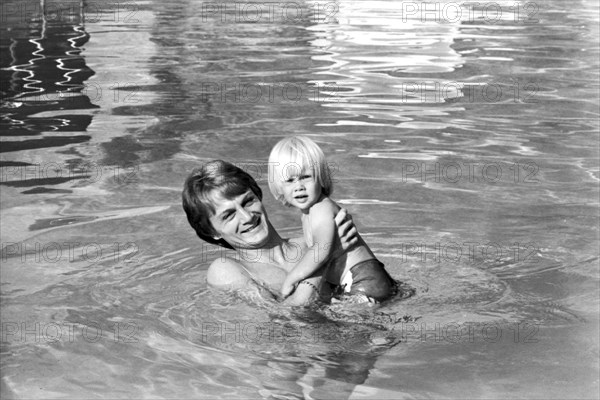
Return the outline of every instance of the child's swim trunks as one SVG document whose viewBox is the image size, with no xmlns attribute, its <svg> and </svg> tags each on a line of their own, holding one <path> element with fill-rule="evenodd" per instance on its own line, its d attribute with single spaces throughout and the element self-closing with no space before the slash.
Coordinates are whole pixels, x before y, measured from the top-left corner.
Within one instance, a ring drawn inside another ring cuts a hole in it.
<svg viewBox="0 0 600 400">
<path fill-rule="evenodd" d="M 378 259 L 372 259 L 360 262 L 352 267 L 342 276 L 340 285 L 343 289 L 344 293 L 349 294 L 363 294 L 377 301 L 381 301 L 390 297 L 396 293 L 396 283 L 386 271 L 383 264 Z"/>
</svg>

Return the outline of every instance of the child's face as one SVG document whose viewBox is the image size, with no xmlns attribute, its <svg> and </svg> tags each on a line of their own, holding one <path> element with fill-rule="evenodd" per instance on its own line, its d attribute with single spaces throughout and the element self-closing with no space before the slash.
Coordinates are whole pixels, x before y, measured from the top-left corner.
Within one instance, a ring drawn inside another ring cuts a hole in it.
<svg viewBox="0 0 600 400">
<path fill-rule="evenodd" d="M 284 198 L 288 204 L 301 210 L 307 210 L 318 201 L 321 195 L 321 187 L 316 179 L 312 168 L 305 167 L 300 171 L 290 171 L 290 173 L 283 177 L 282 187 Z"/>
</svg>

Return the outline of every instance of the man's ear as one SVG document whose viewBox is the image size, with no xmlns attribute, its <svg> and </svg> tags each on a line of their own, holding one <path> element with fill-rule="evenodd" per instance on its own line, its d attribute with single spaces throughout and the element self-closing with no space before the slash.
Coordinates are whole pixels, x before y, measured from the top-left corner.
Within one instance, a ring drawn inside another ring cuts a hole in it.
<svg viewBox="0 0 600 400">
<path fill-rule="evenodd" d="M 214 229 L 210 229 L 210 237 L 217 241 L 221 239 L 222 237 L 218 235 L 218 232 L 213 228 Z M 208 231 L 207 233 L 209 233 Z"/>
</svg>

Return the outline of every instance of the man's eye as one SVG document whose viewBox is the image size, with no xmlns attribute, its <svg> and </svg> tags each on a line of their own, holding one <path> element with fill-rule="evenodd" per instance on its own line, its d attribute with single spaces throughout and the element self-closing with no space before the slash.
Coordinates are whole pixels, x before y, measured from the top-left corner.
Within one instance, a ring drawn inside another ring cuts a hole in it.
<svg viewBox="0 0 600 400">
<path fill-rule="evenodd" d="M 232 218 L 234 214 L 232 213 L 226 213 L 228 214 L 224 214 L 222 217 L 223 220 L 230 220 Z"/>
</svg>

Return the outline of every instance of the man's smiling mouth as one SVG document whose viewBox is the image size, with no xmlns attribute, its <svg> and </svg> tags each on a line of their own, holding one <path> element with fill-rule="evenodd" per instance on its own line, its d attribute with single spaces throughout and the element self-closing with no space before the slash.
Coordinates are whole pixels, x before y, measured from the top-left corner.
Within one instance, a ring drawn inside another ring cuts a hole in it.
<svg viewBox="0 0 600 400">
<path fill-rule="evenodd" d="M 256 217 L 256 218 L 253 225 L 246 229 L 241 232 L 243 233 L 247 233 L 252 231 L 260 225 L 261 219 L 260 217 Z"/>
</svg>

